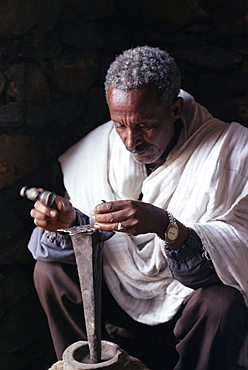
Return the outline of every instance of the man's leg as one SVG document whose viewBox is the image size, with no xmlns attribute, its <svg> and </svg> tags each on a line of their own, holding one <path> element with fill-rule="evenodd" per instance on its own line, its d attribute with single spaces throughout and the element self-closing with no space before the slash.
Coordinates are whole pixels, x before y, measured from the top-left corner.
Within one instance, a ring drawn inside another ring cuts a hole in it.
<svg viewBox="0 0 248 370">
<path fill-rule="evenodd" d="M 239 292 L 235 289 L 222 285 L 216 285 L 195 291 L 191 296 L 186 299 L 184 310 L 175 327 L 175 334 L 179 341 L 177 348 L 180 358 L 175 369 L 179 370 L 203 370 L 207 369 L 213 370 L 222 368 L 226 370 L 231 369 L 231 364 L 241 345 L 246 328 L 245 323 L 248 311 Z M 86 333 L 83 315 L 82 300 L 78 279 L 77 268 L 73 265 L 37 262 L 34 275 L 35 285 L 42 305 L 47 316 L 48 321 L 57 356 L 60 360 L 64 350 L 71 344 L 79 340 L 86 339 Z M 135 344 L 140 342 L 140 359 L 142 359 L 142 352 L 147 352 L 142 350 L 145 342 L 149 343 L 152 336 L 156 348 L 163 344 L 162 352 L 165 358 L 160 362 L 160 366 L 156 365 L 156 370 L 166 368 L 170 354 L 175 357 L 172 348 L 176 338 L 171 334 L 174 326 L 174 321 L 153 327 L 148 327 L 133 320 L 119 307 L 109 292 L 105 284 L 103 284 L 103 305 L 102 309 L 103 319 L 103 326 L 106 321 L 129 330 L 130 335 L 134 338 Z M 107 334 L 102 327 L 103 338 L 108 339 Z M 143 339 L 138 342 L 138 338 Z"/>
<path fill-rule="evenodd" d="M 58 359 L 62 359 L 62 354 L 69 345 L 80 340 L 86 340 L 86 330 L 83 316 L 82 299 L 79 284 L 77 270 L 76 266 L 67 264 L 44 262 L 37 261 L 34 273 L 35 286 L 42 306 L 46 314 L 56 354 Z M 169 362 L 175 364 L 177 357 L 174 347 L 175 341 L 173 334 L 174 322 L 163 324 L 157 327 L 152 327 L 138 323 L 125 313 L 116 302 L 110 293 L 104 281 L 103 280 L 102 295 L 102 339 L 115 341 L 131 355 L 149 363 L 151 369 L 158 370 L 170 369 L 174 366 L 169 367 Z M 111 339 L 105 328 L 106 322 L 125 329 L 124 336 L 111 333 Z"/>
<path fill-rule="evenodd" d="M 52 338 L 57 358 L 61 360 L 64 350 L 71 344 L 80 340 L 87 340 L 86 330 L 85 326 L 82 299 L 78 276 L 77 267 L 73 265 L 54 262 L 43 262 L 37 261 L 34 272 L 34 283 L 42 306 L 46 314 L 50 331 Z M 103 280 L 102 295 L 102 339 L 110 340 L 110 337 L 105 328 L 106 322 L 126 328 L 136 329 L 142 325 L 136 322 L 123 311 L 116 302 L 110 293 L 104 281 Z"/>
<path fill-rule="evenodd" d="M 43 262 L 37 261 L 34 272 L 34 282 L 42 306 L 47 316 L 48 323 L 54 345 L 55 351 L 58 359 L 62 359 L 62 354 L 69 345 L 80 340 L 86 340 L 85 325 L 83 315 L 82 300 L 79 286 L 77 270 L 76 266 L 67 264 L 62 264 L 54 262 Z"/>
<path fill-rule="evenodd" d="M 185 300 L 186 304 L 181 316 L 176 325 L 174 331 L 175 336 L 179 339 L 179 343 L 176 347 L 179 354 L 179 360 L 175 368 L 178 370 L 217 370 L 221 369 L 230 370 L 235 362 L 246 333 L 247 333 L 247 326 L 248 310 L 240 293 L 236 289 L 223 285 L 219 284 L 195 290 L 192 295 Z"/>
</svg>

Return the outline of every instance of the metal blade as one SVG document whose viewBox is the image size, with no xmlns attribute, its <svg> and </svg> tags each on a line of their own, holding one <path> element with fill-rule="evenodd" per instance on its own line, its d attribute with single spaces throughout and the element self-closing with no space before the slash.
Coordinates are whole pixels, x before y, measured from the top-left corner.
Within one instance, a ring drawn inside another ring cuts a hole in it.
<svg viewBox="0 0 248 370">
<path fill-rule="evenodd" d="M 97 363 L 101 361 L 101 299 L 102 277 L 102 254 L 103 242 L 113 236 L 115 232 L 107 232 L 96 229 L 91 225 L 85 225 L 57 230 L 68 233 L 69 233 L 72 241 L 77 265 L 83 304 L 84 314 L 89 347 L 90 363 Z"/>
</svg>

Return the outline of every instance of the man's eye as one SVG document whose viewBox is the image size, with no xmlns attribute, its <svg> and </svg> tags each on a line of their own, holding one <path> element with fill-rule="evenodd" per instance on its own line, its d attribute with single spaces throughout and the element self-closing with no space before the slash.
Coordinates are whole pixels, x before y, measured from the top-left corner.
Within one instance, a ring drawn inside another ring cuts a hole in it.
<svg viewBox="0 0 248 370">
<path fill-rule="evenodd" d="M 140 124 L 139 126 L 142 131 L 147 131 L 152 129 L 156 129 L 159 125 L 160 124 L 153 124 L 149 125 L 145 124 L 147 125 L 143 124 Z"/>
<path fill-rule="evenodd" d="M 139 126 L 141 130 L 142 129 L 144 131 L 149 130 L 153 128 L 153 126 L 141 125 Z"/>
<path fill-rule="evenodd" d="M 124 129 L 125 127 L 125 125 L 120 124 L 116 124 L 115 122 L 115 128 L 118 129 Z"/>
</svg>

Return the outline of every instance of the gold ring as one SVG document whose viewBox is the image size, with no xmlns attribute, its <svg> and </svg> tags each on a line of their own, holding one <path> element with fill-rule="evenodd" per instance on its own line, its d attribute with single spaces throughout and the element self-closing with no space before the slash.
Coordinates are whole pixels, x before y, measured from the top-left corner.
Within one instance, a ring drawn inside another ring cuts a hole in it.
<svg viewBox="0 0 248 370">
<path fill-rule="evenodd" d="M 118 222 L 117 231 L 121 231 L 119 232 L 124 231 L 127 229 L 122 225 L 122 223 L 121 222 Z"/>
</svg>

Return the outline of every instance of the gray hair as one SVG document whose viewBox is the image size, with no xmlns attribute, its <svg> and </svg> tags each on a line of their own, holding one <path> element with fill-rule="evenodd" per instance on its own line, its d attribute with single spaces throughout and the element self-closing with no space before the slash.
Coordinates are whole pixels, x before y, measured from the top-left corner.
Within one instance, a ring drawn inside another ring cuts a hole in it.
<svg viewBox="0 0 248 370">
<path fill-rule="evenodd" d="M 180 89 L 181 79 L 179 70 L 173 58 L 166 52 L 156 47 L 144 46 L 140 46 L 126 50 L 116 58 L 111 64 L 107 72 L 105 82 L 106 97 L 109 85 L 122 90 L 127 90 L 136 89 L 142 86 L 150 84 L 155 85 L 165 99 L 164 103 L 169 106 L 176 100 Z"/>
</svg>

